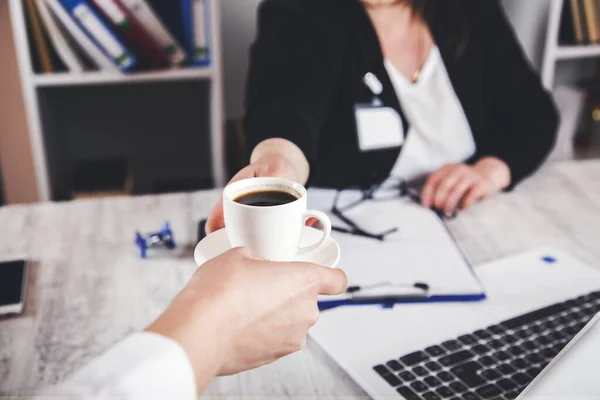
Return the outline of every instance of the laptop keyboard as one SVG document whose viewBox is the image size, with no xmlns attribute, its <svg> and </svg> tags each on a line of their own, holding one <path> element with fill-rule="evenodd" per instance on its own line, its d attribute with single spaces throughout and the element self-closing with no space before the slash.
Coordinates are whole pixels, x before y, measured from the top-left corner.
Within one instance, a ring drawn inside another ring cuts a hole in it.
<svg viewBox="0 0 600 400">
<path fill-rule="evenodd" d="M 408 400 L 471 399 L 515 399 L 543 369 L 600 309 L 600 292 L 595 292 L 562 303 L 554 304 L 491 326 L 400 357 L 374 367 L 375 371 L 402 396 Z"/>
</svg>

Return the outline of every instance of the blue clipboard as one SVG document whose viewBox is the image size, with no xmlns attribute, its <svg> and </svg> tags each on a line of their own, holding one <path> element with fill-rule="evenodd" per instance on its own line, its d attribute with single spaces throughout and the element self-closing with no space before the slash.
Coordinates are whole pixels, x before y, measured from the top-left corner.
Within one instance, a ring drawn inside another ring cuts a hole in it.
<svg viewBox="0 0 600 400">
<path fill-rule="evenodd" d="M 344 306 L 355 306 L 380 305 L 384 308 L 393 308 L 396 304 L 425 303 L 456 302 L 474 302 L 486 300 L 486 293 L 481 293 L 479 294 L 447 295 L 435 295 L 426 297 L 410 296 L 403 298 L 401 296 L 390 298 L 367 299 L 363 300 L 346 300 L 324 301 L 319 301 L 318 306 L 320 311 L 324 311 Z"/>
</svg>

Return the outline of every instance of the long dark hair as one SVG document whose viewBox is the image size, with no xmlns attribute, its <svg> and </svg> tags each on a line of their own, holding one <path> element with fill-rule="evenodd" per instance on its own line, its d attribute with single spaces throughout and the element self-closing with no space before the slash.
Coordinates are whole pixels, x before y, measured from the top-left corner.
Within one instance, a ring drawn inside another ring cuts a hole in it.
<svg viewBox="0 0 600 400">
<path fill-rule="evenodd" d="M 454 37 L 452 38 L 454 42 L 457 55 L 461 54 L 467 46 L 469 39 L 469 24 L 470 22 L 467 7 L 463 0 L 401 0 L 411 8 L 415 16 L 420 18 L 427 23 L 433 32 L 436 28 L 435 23 L 440 20 L 437 16 L 444 15 L 443 21 L 448 21 L 449 26 L 444 27 L 446 32 L 450 32 Z"/>
</svg>

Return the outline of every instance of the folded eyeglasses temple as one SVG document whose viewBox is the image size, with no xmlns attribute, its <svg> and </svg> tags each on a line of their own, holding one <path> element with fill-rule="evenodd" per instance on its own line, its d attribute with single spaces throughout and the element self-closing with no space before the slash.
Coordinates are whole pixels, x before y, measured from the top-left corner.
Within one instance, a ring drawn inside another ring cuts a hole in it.
<svg viewBox="0 0 600 400">
<path fill-rule="evenodd" d="M 360 227 L 355 223 L 344 215 L 335 205 L 332 209 L 332 213 L 337 217 L 352 229 L 334 228 L 334 230 L 345 233 L 356 235 L 363 236 L 383 241 L 385 238 L 387 236 L 398 231 L 398 228 L 393 228 L 388 230 L 381 233 L 375 234 L 368 232 Z"/>
</svg>

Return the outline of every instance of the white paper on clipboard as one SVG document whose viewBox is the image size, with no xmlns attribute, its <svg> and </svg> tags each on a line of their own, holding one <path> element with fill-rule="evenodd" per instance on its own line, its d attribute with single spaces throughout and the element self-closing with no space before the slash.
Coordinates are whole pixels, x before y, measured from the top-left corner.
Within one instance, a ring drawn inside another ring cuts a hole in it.
<svg viewBox="0 0 600 400">
<path fill-rule="evenodd" d="M 484 293 L 484 289 L 441 219 L 433 211 L 426 209 L 407 198 L 396 197 L 383 201 L 367 201 L 343 214 L 349 218 L 363 229 L 375 233 L 397 227 L 399 232 L 389 235 L 383 242 L 372 239 L 336 232 L 332 234 L 341 247 L 341 260 L 339 266 L 347 274 L 349 285 L 367 286 L 389 281 L 396 286 L 411 285 L 418 282 L 425 283 L 430 287 L 429 296 L 455 296 L 480 295 Z M 309 193 L 309 207 L 327 211 L 331 209 L 335 192 L 331 190 L 311 189 Z M 360 196 L 359 192 L 343 192 L 342 197 L 348 195 L 356 198 Z M 346 226 L 330 214 L 334 226 Z"/>
</svg>

